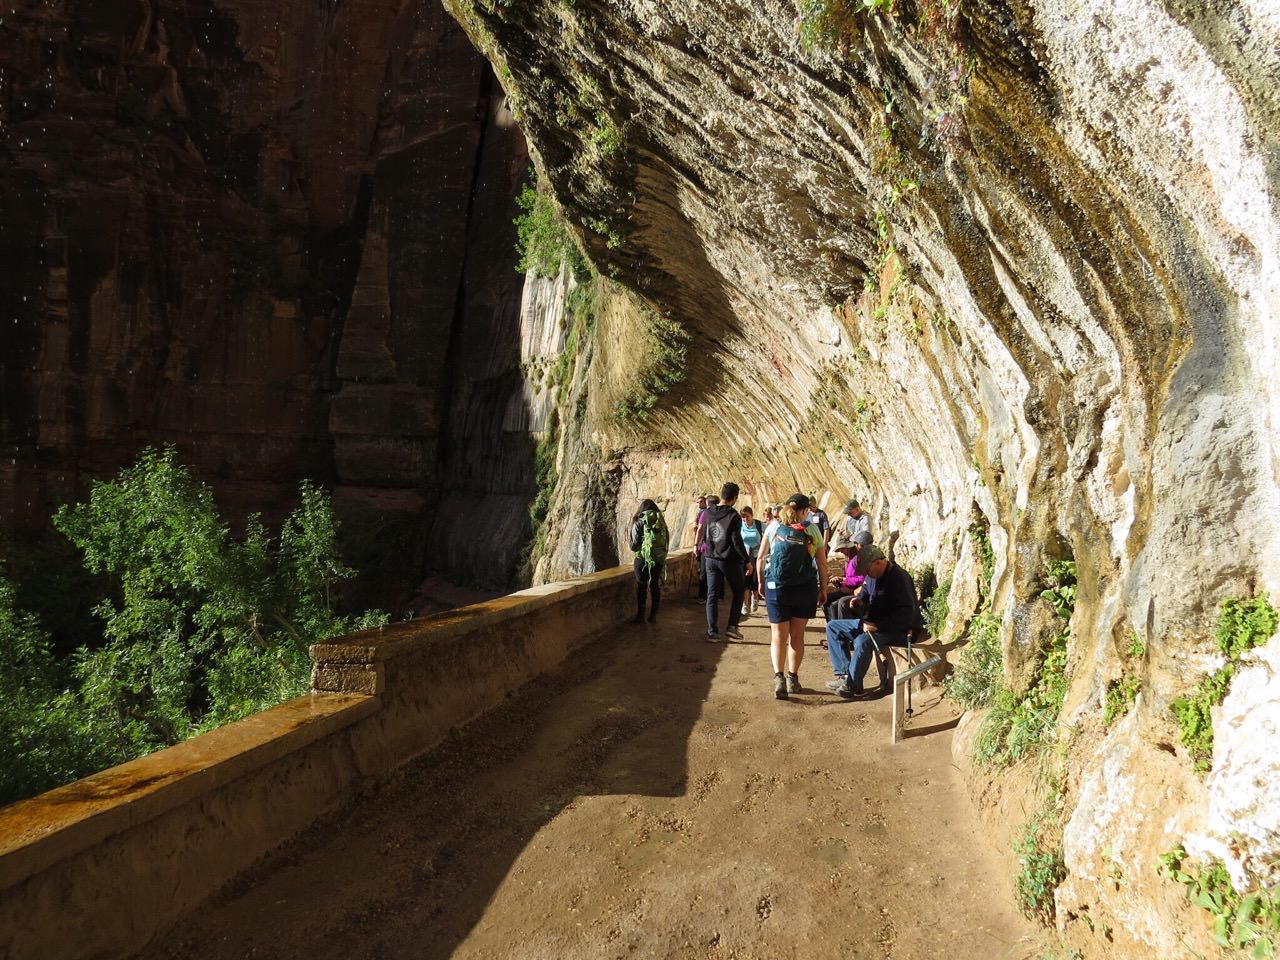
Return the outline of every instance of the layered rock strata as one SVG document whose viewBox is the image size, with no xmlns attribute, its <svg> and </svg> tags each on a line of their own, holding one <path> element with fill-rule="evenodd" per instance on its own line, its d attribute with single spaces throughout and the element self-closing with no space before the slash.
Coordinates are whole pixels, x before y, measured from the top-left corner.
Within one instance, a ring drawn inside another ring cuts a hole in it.
<svg viewBox="0 0 1280 960">
<path fill-rule="evenodd" d="M 629 291 L 630 307 L 596 327 L 583 430 L 617 484 L 603 496 L 589 465 L 560 471 L 562 496 L 582 505 L 655 489 L 685 498 L 727 474 L 766 498 L 792 487 L 864 494 L 913 561 L 930 560 L 961 584 L 953 625 L 976 608 L 981 565 L 969 529 L 987 530 L 994 556 L 990 606 L 1001 619 L 1007 685 L 1025 690 L 1054 625 L 1039 596 L 1046 561 L 1073 557 L 1080 569 L 1059 738 L 1068 743 L 1064 882 L 1056 892 L 1059 925 L 1094 955 L 1169 955 L 1208 944 L 1203 925 L 1156 869 L 1156 855 L 1180 842 L 1225 857 L 1239 878 L 1280 853 L 1267 799 L 1280 785 L 1280 768 L 1258 754 L 1258 728 L 1230 718 L 1272 715 L 1280 692 L 1268 668 L 1280 639 L 1244 667 L 1221 713 L 1213 772 L 1201 782 L 1180 748 L 1169 704 L 1207 670 L 1217 604 L 1226 596 L 1280 591 L 1277 351 L 1280 347 L 1280 150 L 1280 21 L 1264 3 L 1207 6 L 1155 0 L 976 0 L 963 6 L 919 0 L 885 4 L 798 3 L 520 3 L 450 0 L 451 9 L 495 64 L 530 141 L 535 162 L 599 270 Z M 1137 709 L 1107 730 L 1099 720 L 1102 699 L 1135 637 L 1143 648 Z M 645 399 L 646 357 L 671 353 L 664 329 L 688 336 L 679 383 Z M 547 570 L 581 565 L 581 536 L 548 543 Z"/>
</svg>

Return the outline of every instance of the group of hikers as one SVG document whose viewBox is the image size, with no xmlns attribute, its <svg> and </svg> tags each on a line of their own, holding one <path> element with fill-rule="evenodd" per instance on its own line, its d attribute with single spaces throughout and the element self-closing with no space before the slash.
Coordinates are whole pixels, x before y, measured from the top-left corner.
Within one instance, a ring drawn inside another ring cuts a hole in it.
<svg viewBox="0 0 1280 960">
<path fill-rule="evenodd" d="M 889 689 L 888 660 L 879 660 L 878 683 L 868 690 L 863 681 L 875 655 L 891 646 L 906 646 L 908 631 L 918 625 L 919 613 L 915 586 L 909 574 L 874 543 L 870 517 L 855 499 L 848 500 L 834 525 L 814 498 L 798 492 L 779 505 L 766 506 L 760 519 L 749 505 L 737 510 L 740 487 L 729 481 L 717 495 L 698 497 L 693 533 L 700 599 L 706 602 L 706 640 L 720 642 L 720 603 L 727 593 L 729 601 L 724 637 L 741 640 L 740 622 L 756 613 L 762 597 L 770 625 L 774 697 L 783 700 L 803 690 L 799 678 L 806 626 L 821 606 L 827 622 L 824 641 L 834 674 L 825 687 L 846 700 L 875 695 Z M 635 553 L 636 613 L 632 623 L 643 623 L 648 598 L 648 621 L 654 623 L 661 597 L 660 585 L 670 536 L 661 512 L 653 500 L 645 499 L 632 519 L 629 544 Z"/>
</svg>

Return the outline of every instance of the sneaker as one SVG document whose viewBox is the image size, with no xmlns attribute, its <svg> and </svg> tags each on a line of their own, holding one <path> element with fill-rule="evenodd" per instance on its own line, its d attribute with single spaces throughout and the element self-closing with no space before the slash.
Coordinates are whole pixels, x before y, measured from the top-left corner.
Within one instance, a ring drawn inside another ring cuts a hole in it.
<svg viewBox="0 0 1280 960">
<path fill-rule="evenodd" d="M 798 693 L 803 691 L 797 673 L 789 672 L 786 677 L 787 685 L 787 689 L 789 693 Z"/>
<path fill-rule="evenodd" d="M 745 619 L 749 618 L 752 612 L 746 607 L 742 607 L 740 611 L 740 618 Z"/>
<path fill-rule="evenodd" d="M 721 641 L 721 637 L 718 631 L 713 629 L 711 629 L 706 632 L 706 640 L 713 643 Z"/>
<path fill-rule="evenodd" d="M 855 688 L 846 682 L 833 691 L 840 697 L 846 699 L 855 699 L 865 696 L 864 690 L 860 688 Z"/>
<path fill-rule="evenodd" d="M 743 635 L 740 631 L 737 626 L 730 626 L 726 628 L 725 635 L 727 637 L 735 640 L 739 640 L 743 639 Z"/>
<path fill-rule="evenodd" d="M 825 686 L 827 690 L 834 692 L 845 686 L 846 680 L 844 677 L 838 677 L 826 682 Z"/>
<path fill-rule="evenodd" d="M 783 673 L 779 672 L 774 675 L 774 695 L 777 700 L 788 700 L 788 695 L 787 684 Z"/>
</svg>

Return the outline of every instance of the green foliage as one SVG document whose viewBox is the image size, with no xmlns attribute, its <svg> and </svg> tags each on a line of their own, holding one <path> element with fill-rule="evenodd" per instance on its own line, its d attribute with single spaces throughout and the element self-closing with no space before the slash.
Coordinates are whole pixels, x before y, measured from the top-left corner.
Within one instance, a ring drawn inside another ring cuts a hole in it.
<svg viewBox="0 0 1280 960">
<path fill-rule="evenodd" d="M 1047 844 L 1044 838 L 1045 826 L 1042 818 L 1037 818 L 1026 824 L 1022 837 L 1014 842 L 1014 850 L 1019 856 L 1019 870 L 1015 882 L 1018 905 L 1026 917 L 1052 926 L 1055 911 L 1054 892 L 1066 875 L 1061 846 Z"/>
<path fill-rule="evenodd" d="M 808 49 L 845 47 L 860 34 L 860 17 L 882 13 L 896 13 L 897 0 L 798 0 L 796 25 L 802 45 Z"/>
<path fill-rule="evenodd" d="M 300 504 L 274 539 L 257 518 L 250 519 L 243 539 L 234 539 L 219 519 L 210 490 L 194 480 L 171 449 L 145 451 L 139 462 L 111 481 L 95 483 L 87 502 L 59 509 L 53 524 L 81 550 L 86 568 L 109 583 L 110 594 L 93 609 L 103 625 L 103 643 L 79 647 L 67 662 L 57 662 L 34 618 L 17 613 L 11 589 L 0 601 L 7 656 L 0 664 L 0 683 L 24 685 L 26 699 L 5 696 L 5 736 L 45 739 L 45 746 L 21 751 L 3 786 L 8 800 L 177 742 L 193 734 L 245 716 L 306 691 L 309 672 L 308 646 L 331 636 L 386 622 L 376 610 L 354 619 L 336 614 L 335 587 L 354 574 L 337 555 L 337 527 L 324 491 L 303 483 Z"/>
<path fill-rule="evenodd" d="M 1008 766 L 1042 749 L 1052 741 L 1058 717 L 1066 694 L 1069 629 L 1064 629 L 1049 644 L 1044 653 L 1036 681 L 1025 694 L 1018 696 L 1002 686 L 992 698 L 992 708 L 984 720 L 975 743 L 975 756 L 980 762 Z M 1050 587 L 1041 594 L 1049 598 L 1060 618 L 1069 621 L 1074 609 L 1076 567 L 1072 560 L 1049 562 L 1047 570 Z"/>
<path fill-rule="evenodd" d="M 1160 874 L 1182 884 L 1190 901 L 1208 912 L 1213 919 L 1213 938 L 1220 947 L 1236 950 L 1247 950 L 1254 959 L 1274 957 L 1280 942 L 1280 886 L 1262 886 L 1244 894 L 1237 892 L 1223 863 L 1218 860 L 1196 870 L 1184 869 L 1187 852 L 1182 845 L 1158 857 Z"/>
<path fill-rule="evenodd" d="M 1103 724 L 1108 727 L 1112 724 L 1114 720 L 1126 714 L 1136 699 L 1137 694 L 1141 689 L 1141 679 L 1132 674 L 1124 673 L 1120 680 L 1109 683 L 1104 699 Z"/>
<path fill-rule="evenodd" d="M 644 315 L 647 331 L 645 358 L 635 384 L 624 397 L 615 403 L 615 416 L 622 421 L 645 421 L 661 396 L 686 379 L 687 350 L 690 337 L 686 330 L 669 317 L 652 310 L 645 310 Z"/>
<path fill-rule="evenodd" d="M 1277 626 L 1277 614 L 1264 595 L 1253 598 L 1229 598 L 1222 602 L 1215 637 L 1217 648 L 1227 659 L 1224 665 L 1201 681 L 1190 693 L 1173 701 L 1170 706 L 1176 718 L 1182 743 L 1187 750 L 1198 773 L 1205 774 L 1212 768 L 1214 734 L 1212 724 L 1212 709 L 1224 700 L 1241 657 L 1249 650 L 1263 643 L 1275 633 Z"/>
<path fill-rule="evenodd" d="M 1000 643 L 1000 618 L 987 609 L 970 620 L 967 631 L 967 642 L 956 661 L 955 668 L 945 681 L 946 694 L 968 709 L 975 709 L 990 705 L 1001 688 L 1002 676 L 1002 661 Z"/>
<path fill-rule="evenodd" d="M 934 591 L 923 605 L 922 616 L 931 636 L 937 638 L 942 636 L 949 614 L 949 594 L 952 582 L 948 580 L 937 585 Z"/>
<path fill-rule="evenodd" d="M 1041 592 L 1041 597 L 1049 601 L 1060 618 L 1069 619 L 1074 608 L 1076 600 L 1077 571 L 1075 561 L 1069 560 L 1048 561 L 1047 569 L 1050 586 Z"/>
<path fill-rule="evenodd" d="M 562 221 L 549 193 L 539 189 L 536 181 L 531 178 L 523 187 L 517 201 L 523 212 L 514 220 L 517 227 L 517 251 L 520 257 L 517 268 L 522 273 L 545 277 L 556 277 L 566 265 L 577 276 L 586 274 L 586 264 Z"/>
<path fill-rule="evenodd" d="M 995 567 L 995 555 L 990 539 L 988 528 L 984 520 L 980 525 L 970 528 L 970 535 L 976 543 L 981 564 L 982 576 L 979 586 L 981 595 L 985 599 L 989 599 Z"/>
</svg>

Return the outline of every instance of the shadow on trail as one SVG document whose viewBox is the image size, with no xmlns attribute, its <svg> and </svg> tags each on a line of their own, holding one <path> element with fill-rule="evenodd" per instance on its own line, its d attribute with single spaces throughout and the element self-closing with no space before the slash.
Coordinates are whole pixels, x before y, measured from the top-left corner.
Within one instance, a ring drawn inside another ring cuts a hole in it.
<svg viewBox="0 0 1280 960">
<path fill-rule="evenodd" d="M 596 795 L 683 796 L 688 789 L 687 745 L 725 646 L 699 642 L 702 608 L 675 599 L 663 608 L 661 625 L 628 626 L 577 651 L 559 670 L 531 682 L 500 706 L 285 846 L 201 907 L 142 957 L 233 958 L 260 956 L 313 960 L 398 957 L 446 959 L 467 939 L 515 864 L 543 827 L 582 797 Z M 549 898 L 558 878 L 547 877 Z"/>
</svg>

